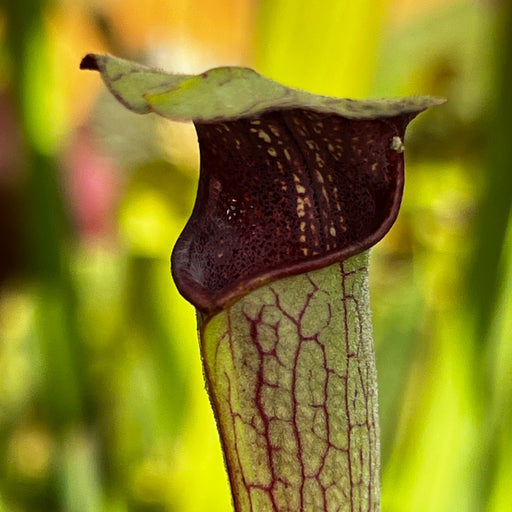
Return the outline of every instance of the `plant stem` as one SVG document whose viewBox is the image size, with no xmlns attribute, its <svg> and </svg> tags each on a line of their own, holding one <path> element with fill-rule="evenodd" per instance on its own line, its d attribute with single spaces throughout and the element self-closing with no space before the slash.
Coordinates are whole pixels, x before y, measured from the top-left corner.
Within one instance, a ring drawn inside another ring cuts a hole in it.
<svg viewBox="0 0 512 512">
<path fill-rule="evenodd" d="M 218 425 L 231 484 L 236 512 L 359 511 L 378 511 L 380 498 L 379 473 L 379 433 L 377 413 L 377 387 L 368 292 L 368 252 L 319 270 L 279 280 L 252 291 L 229 308 L 207 319 L 201 326 L 201 341 L 206 380 Z"/>
</svg>

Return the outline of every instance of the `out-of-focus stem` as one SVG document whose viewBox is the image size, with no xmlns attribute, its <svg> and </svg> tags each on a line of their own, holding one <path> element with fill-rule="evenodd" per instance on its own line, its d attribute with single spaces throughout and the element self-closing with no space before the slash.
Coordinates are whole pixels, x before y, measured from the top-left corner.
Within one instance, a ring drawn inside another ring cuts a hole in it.
<svg viewBox="0 0 512 512">
<path fill-rule="evenodd" d="M 230 307 L 207 320 L 201 327 L 202 352 L 208 388 L 217 420 L 232 488 L 236 512 L 271 512 L 378 511 L 380 495 L 379 480 L 379 434 L 377 412 L 377 386 L 368 293 L 367 252 L 319 270 L 280 280 L 253 291 Z"/>
</svg>

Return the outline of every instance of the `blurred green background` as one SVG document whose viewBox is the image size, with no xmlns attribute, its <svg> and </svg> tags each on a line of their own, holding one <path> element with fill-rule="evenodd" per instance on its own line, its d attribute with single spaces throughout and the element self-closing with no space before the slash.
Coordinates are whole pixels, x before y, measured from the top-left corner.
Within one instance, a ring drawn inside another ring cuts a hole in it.
<svg viewBox="0 0 512 512">
<path fill-rule="evenodd" d="M 192 126 L 129 113 L 108 96 L 97 74 L 78 71 L 81 56 L 89 52 L 107 52 L 181 72 L 197 72 L 219 64 L 244 64 L 286 84 L 325 94 L 356 97 L 430 94 L 448 97 L 449 103 L 420 116 L 408 131 L 406 188 L 401 218 L 372 254 L 371 283 L 380 388 L 382 436 L 383 512 L 504 512 L 512 509 L 512 236 L 510 217 L 512 190 L 512 13 L 511 1 L 427 0 L 189 0 L 4 0 L 0 7 L 0 511 L 74 512 L 227 512 L 231 506 L 215 426 L 203 385 L 193 309 L 179 296 L 170 279 L 170 251 L 192 208 L 197 178 L 198 155 Z"/>
</svg>

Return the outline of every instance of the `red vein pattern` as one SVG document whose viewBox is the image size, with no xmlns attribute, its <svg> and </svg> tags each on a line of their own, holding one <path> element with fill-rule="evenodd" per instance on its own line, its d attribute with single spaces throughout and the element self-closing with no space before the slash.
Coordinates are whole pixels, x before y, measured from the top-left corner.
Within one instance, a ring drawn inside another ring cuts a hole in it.
<svg viewBox="0 0 512 512">
<path fill-rule="evenodd" d="M 232 488 L 236 512 L 374 512 L 379 510 L 379 452 L 376 383 L 367 283 L 367 252 L 323 269 L 283 279 L 255 290 L 224 311 L 209 319 L 201 328 L 202 349 L 207 382 L 220 433 Z"/>
</svg>

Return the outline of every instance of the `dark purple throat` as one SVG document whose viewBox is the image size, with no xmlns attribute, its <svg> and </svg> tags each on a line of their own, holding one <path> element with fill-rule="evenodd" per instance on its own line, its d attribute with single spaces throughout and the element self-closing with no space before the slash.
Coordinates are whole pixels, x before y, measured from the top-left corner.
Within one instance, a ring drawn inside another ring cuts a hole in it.
<svg viewBox="0 0 512 512">
<path fill-rule="evenodd" d="M 398 213 L 404 184 L 404 157 L 397 144 L 403 140 L 405 129 L 414 114 L 370 120 L 356 120 L 300 109 L 265 112 L 260 117 L 196 125 L 201 155 L 201 167 L 197 198 L 192 214 L 173 251 L 172 272 L 180 292 L 202 312 L 211 313 L 220 310 L 251 290 L 273 279 L 308 271 L 345 259 L 370 247 L 383 237 L 393 223 Z"/>
</svg>

